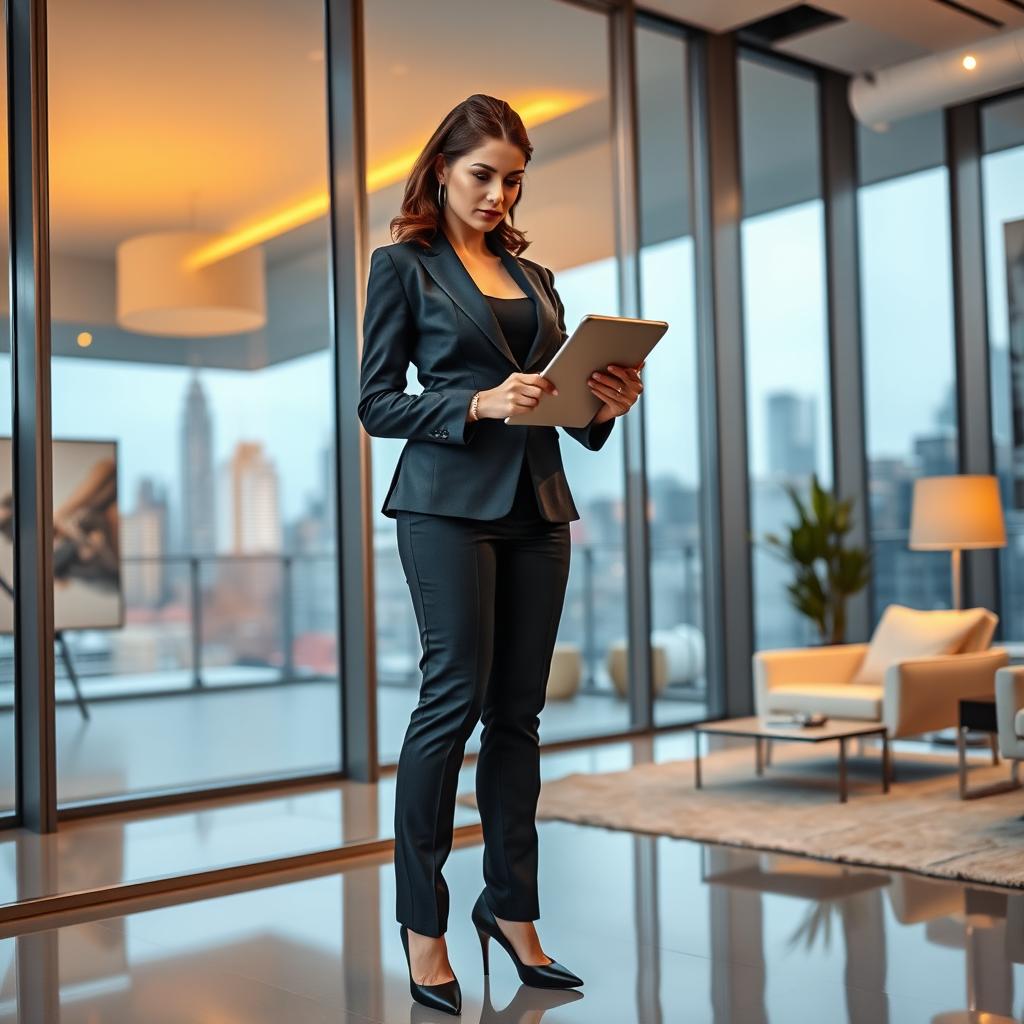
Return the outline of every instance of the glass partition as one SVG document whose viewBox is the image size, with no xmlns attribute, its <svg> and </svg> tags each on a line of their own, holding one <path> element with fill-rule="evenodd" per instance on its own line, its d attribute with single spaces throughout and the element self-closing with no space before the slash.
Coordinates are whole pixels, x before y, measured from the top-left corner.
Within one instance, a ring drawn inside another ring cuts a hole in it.
<svg viewBox="0 0 1024 1024">
<path fill-rule="evenodd" d="M 521 114 L 534 147 L 515 221 L 532 242 L 526 257 L 553 269 L 570 333 L 585 313 L 618 313 L 614 232 L 608 22 L 604 14 L 550 0 L 524 0 L 513 9 L 497 3 L 453 0 L 445 5 L 443 19 L 431 5 L 410 5 L 399 0 L 381 0 L 366 7 L 368 178 L 371 249 L 390 243 L 389 222 L 398 212 L 409 167 L 446 113 L 467 96 L 480 92 L 505 99 Z M 628 728 L 623 495 L 620 428 L 618 424 L 602 452 L 590 452 L 563 433 L 561 446 L 566 472 L 581 519 L 573 523 L 570 579 L 554 655 L 560 686 L 551 688 L 539 731 L 544 742 Z M 412 708 L 418 699 L 420 646 L 410 596 L 398 558 L 395 522 L 380 512 L 404 440 L 373 438 L 373 500 L 377 625 L 379 750 L 382 761 L 396 761 Z M 453 26 L 472 26 L 476 40 L 500 34 L 502 53 L 516 53 L 515 62 L 496 60 L 493 45 L 469 46 Z M 418 391 L 415 366 L 409 366 L 408 390 Z M 468 750 L 478 745 L 479 729 L 469 741 Z"/>
<path fill-rule="evenodd" d="M 332 771 L 340 768 L 340 713 L 335 603 L 332 332 L 329 316 L 329 245 L 323 4 L 308 0 L 272 5 L 236 0 L 211 6 L 158 0 L 140 7 L 124 0 L 107 3 L 100 20 L 90 5 L 52 0 L 49 9 L 49 136 L 52 239 L 53 403 L 59 800 L 66 804 Z"/>
<path fill-rule="evenodd" d="M 820 638 L 814 624 L 793 607 L 787 590 L 793 570 L 764 542 L 768 533 L 785 537 L 798 516 L 790 490 L 806 505 L 814 473 L 822 487 L 829 490 L 832 480 L 831 400 L 829 374 L 824 216 L 821 181 L 817 80 L 806 72 L 745 55 L 739 60 L 743 219 L 741 229 L 751 530 L 754 538 L 753 569 L 755 643 L 757 648 L 799 647 Z"/>
<path fill-rule="evenodd" d="M 942 118 L 937 114 L 895 123 L 883 135 L 860 127 L 861 183 L 858 194 L 865 417 L 873 565 L 874 622 L 891 602 L 924 609 L 950 607 L 949 553 L 912 551 L 908 547 L 914 481 L 917 477 L 958 473 L 958 438 L 948 188 Z"/>
</svg>

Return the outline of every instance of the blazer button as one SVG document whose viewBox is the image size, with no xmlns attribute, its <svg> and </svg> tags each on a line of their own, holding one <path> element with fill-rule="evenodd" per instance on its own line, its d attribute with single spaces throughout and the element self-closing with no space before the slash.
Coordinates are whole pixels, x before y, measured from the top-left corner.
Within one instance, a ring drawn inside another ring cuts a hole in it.
<svg viewBox="0 0 1024 1024">
<path fill-rule="evenodd" d="M 449 435 L 447 428 L 442 428 L 440 436 L 445 439 L 447 439 Z"/>
</svg>

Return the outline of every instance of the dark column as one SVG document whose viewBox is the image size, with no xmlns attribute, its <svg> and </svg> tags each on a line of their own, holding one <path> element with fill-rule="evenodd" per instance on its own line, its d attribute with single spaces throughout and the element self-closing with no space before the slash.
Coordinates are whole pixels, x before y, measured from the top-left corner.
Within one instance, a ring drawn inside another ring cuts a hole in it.
<svg viewBox="0 0 1024 1024">
<path fill-rule="evenodd" d="M 946 110 L 946 138 L 951 210 L 951 233 L 958 404 L 960 471 L 966 474 L 993 474 L 994 466 L 991 432 L 992 424 L 981 169 L 982 146 L 979 104 L 969 103 Z M 963 607 L 981 606 L 997 610 L 999 606 L 998 558 L 996 550 L 964 551 L 963 564 Z"/>
<path fill-rule="evenodd" d="M 329 143 L 331 207 L 332 305 L 335 349 L 335 487 L 338 569 L 338 626 L 344 772 L 360 781 L 375 781 L 378 775 L 376 700 L 376 656 L 371 499 L 370 442 L 356 416 L 361 352 L 361 327 L 366 271 L 366 232 L 363 17 L 361 0 L 326 0 Z"/>
<path fill-rule="evenodd" d="M 857 189 L 856 125 L 847 100 L 847 77 L 837 73 L 825 72 L 820 75 L 820 99 L 830 356 L 834 489 L 840 499 L 854 498 L 854 526 L 848 537 L 850 544 L 870 549 L 870 515 L 866 458 L 860 295 Z M 847 607 L 847 642 L 867 640 L 871 630 L 871 584 L 850 600 Z"/>
<path fill-rule="evenodd" d="M 52 554 L 53 550 L 50 361 L 51 357 L 48 197 L 46 7 L 44 0 L 8 0 L 7 17 L 9 163 L 13 429 L 13 480 L 15 511 L 14 570 L 15 714 L 18 805 L 22 825 L 39 832 L 57 831 Z"/>
<path fill-rule="evenodd" d="M 610 14 L 616 226 L 616 248 L 621 316 L 641 316 L 639 250 L 640 205 L 637 142 L 637 113 L 635 59 L 635 12 L 632 0 L 628 0 Z M 653 723 L 650 635 L 650 577 L 643 409 L 641 404 L 620 420 L 625 467 L 625 536 L 628 642 L 628 677 L 631 726 L 646 728 Z"/>
<path fill-rule="evenodd" d="M 741 200 L 737 52 L 734 36 L 712 35 L 694 41 L 691 60 L 694 113 L 694 187 L 698 363 L 702 449 L 702 529 L 709 716 L 750 714 L 753 704 L 751 663 L 753 651 L 752 582 L 749 530 L 749 497 L 740 245 Z"/>
</svg>

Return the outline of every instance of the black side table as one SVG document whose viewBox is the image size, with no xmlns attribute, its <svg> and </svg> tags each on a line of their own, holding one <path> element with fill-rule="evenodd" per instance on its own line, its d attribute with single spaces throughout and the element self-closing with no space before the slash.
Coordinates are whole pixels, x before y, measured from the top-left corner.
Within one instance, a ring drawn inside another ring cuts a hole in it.
<svg viewBox="0 0 1024 1024">
<path fill-rule="evenodd" d="M 963 801 L 1018 789 L 1021 785 L 1017 775 L 1016 766 L 1018 762 L 1014 762 L 1014 770 L 1011 779 L 983 786 L 968 788 L 968 770 L 966 754 L 966 735 L 969 731 L 987 733 L 992 751 L 992 763 L 997 766 L 1000 762 L 998 749 L 996 707 L 994 698 L 969 698 L 959 702 L 959 723 L 956 734 L 958 757 L 959 796 Z"/>
</svg>

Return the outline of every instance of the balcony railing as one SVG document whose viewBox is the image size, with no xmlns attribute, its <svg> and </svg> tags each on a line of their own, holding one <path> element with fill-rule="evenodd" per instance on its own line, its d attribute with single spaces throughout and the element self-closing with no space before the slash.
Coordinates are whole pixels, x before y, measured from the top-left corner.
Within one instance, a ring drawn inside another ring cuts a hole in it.
<svg viewBox="0 0 1024 1024">
<path fill-rule="evenodd" d="M 122 559 L 122 585 L 126 606 L 125 627 L 120 630 L 73 630 L 65 634 L 76 674 L 84 684 L 87 698 L 140 696 L 159 693 L 285 684 L 337 678 L 335 556 L 327 551 L 279 554 L 130 556 Z M 611 690 L 604 663 L 610 645 L 626 637 L 624 548 L 616 543 L 574 543 L 570 577 L 558 640 L 579 644 L 583 663 L 582 693 L 606 694 Z M 375 556 L 378 633 L 378 674 L 381 685 L 418 686 L 420 640 L 397 549 L 379 546 Z M 674 625 L 683 621 L 700 628 L 702 609 L 700 555 L 697 544 L 654 544 L 651 569 L 655 619 Z M 0 677 L 8 690 L 13 676 L 13 646 L 8 636 L 0 639 Z M 66 677 L 58 659 L 58 678 Z"/>
</svg>

